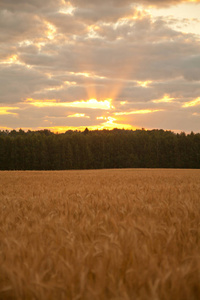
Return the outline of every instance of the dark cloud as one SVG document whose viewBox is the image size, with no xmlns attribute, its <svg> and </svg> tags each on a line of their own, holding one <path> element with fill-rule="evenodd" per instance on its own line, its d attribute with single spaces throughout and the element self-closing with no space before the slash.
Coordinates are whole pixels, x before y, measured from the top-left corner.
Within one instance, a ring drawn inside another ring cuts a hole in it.
<svg viewBox="0 0 200 300">
<path fill-rule="evenodd" d="M 17 54 L 16 53 L 16 45 L 11 43 L 7 44 L 9 43 L 3 43 L 3 41 L 0 45 L 0 62 L 1 60 L 4 61 L 13 55 Z"/>
<path fill-rule="evenodd" d="M 36 12 L 46 12 L 54 10 L 57 10 L 59 6 L 63 4 L 62 0 L 17 0 L 1 0 L 0 3 L 0 9 L 3 9 L 8 10 L 14 12 L 27 12 L 31 13 Z"/>
<path fill-rule="evenodd" d="M 87 33 L 87 28 L 86 24 L 83 23 L 78 20 L 73 16 L 65 14 L 59 13 L 56 13 L 52 14 L 48 14 L 50 15 L 46 16 L 46 20 L 48 21 L 56 27 L 57 31 L 57 33 L 61 33 L 65 35 L 65 37 L 71 35 L 69 36 L 76 35 L 81 35 Z"/>
<path fill-rule="evenodd" d="M 32 97 L 33 93 L 41 89 L 49 88 L 54 87 L 60 84 L 58 81 L 50 79 L 44 74 L 40 72 L 30 69 L 20 65 L 9 65 L 7 66 L 1 67 L 0 72 L 0 82 L 1 86 L 0 103 L 17 103 L 26 99 L 27 98 Z"/>
<path fill-rule="evenodd" d="M 129 107 L 131 110 L 131 105 L 135 105 L 135 103 L 139 103 L 139 106 L 141 106 L 143 102 L 145 106 L 148 101 L 148 103 L 154 100 L 162 99 L 165 95 L 169 95 L 170 98 L 174 98 L 173 102 L 179 102 L 179 104 L 186 102 L 199 97 L 200 93 L 200 87 L 199 82 L 190 83 L 183 79 L 179 79 L 175 80 L 165 80 L 151 83 L 146 87 L 139 86 L 139 82 L 137 86 L 136 83 L 132 84 L 130 83 L 126 85 L 118 95 L 115 103 L 126 100 L 130 104 Z M 163 103 L 160 105 L 163 105 L 164 101 Z"/>
<path fill-rule="evenodd" d="M 164 7 L 168 6 L 175 5 L 185 2 L 189 2 L 191 1 L 179 0 L 139 0 L 135 1 L 131 0 L 83 0 L 71 0 L 72 5 L 80 7 L 88 7 L 92 8 L 102 6 L 108 5 L 119 6 L 119 7 L 123 6 L 139 4 L 141 5 L 142 4 L 152 6 L 152 5 L 158 7 Z M 198 0 L 195 2 L 200 2 L 199 0 Z"/>
<path fill-rule="evenodd" d="M 193 117 L 191 113 L 183 109 L 178 108 L 173 110 L 172 109 L 169 113 L 169 110 L 164 110 L 164 111 L 146 114 L 138 114 L 126 116 L 126 121 L 133 126 L 135 126 L 139 128 L 143 127 L 147 129 L 162 129 L 164 128 L 170 130 L 183 131 L 187 132 L 189 131 L 200 132 L 199 117 Z"/>
<path fill-rule="evenodd" d="M 37 16 L 24 13 L 20 12 L 16 14 L 15 12 L 11 12 L 7 10 L 0 10 L 0 42 L 8 43 L 13 42 L 11 43 L 31 38 L 32 39 L 38 38 L 42 36 L 44 36 L 44 32 L 46 28 L 46 26 Z"/>
<path fill-rule="evenodd" d="M 91 24 L 99 21 L 110 22 L 115 22 L 119 19 L 123 17 L 128 17 L 133 15 L 134 14 L 134 10 L 127 6 L 121 7 L 111 6 L 105 5 L 107 6 L 102 6 L 96 10 L 96 6 L 95 9 L 94 9 L 86 7 L 75 9 L 74 14 L 75 17 L 81 20 Z"/>
<path fill-rule="evenodd" d="M 190 81 L 200 81 L 200 55 L 191 55 L 191 56 L 186 58 L 183 63 L 183 70 L 185 79 L 189 80 Z"/>
<path fill-rule="evenodd" d="M 176 79 L 178 80 L 164 81 L 160 82 L 151 84 L 152 88 L 158 92 L 160 94 L 168 94 L 172 97 L 176 99 L 176 98 L 181 102 L 185 101 L 186 99 L 195 98 L 199 97 L 200 93 L 200 86 L 198 81 L 188 82 L 187 80 L 183 79 Z"/>
</svg>

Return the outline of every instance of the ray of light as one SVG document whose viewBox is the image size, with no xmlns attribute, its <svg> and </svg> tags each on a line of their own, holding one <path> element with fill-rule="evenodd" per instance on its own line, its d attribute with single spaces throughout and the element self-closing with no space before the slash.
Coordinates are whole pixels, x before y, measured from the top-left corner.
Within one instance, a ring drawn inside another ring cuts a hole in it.
<svg viewBox="0 0 200 300">
<path fill-rule="evenodd" d="M 105 79 L 105 77 L 103 76 L 97 75 L 93 72 L 70 72 L 70 74 L 77 76 L 81 76 L 84 83 L 85 91 L 86 89 L 88 99 L 97 99 L 97 96 L 96 85 L 94 81 L 96 79 Z M 107 98 L 106 92 L 101 98 Z M 108 98 L 112 98 L 110 97 L 108 97 Z"/>
<path fill-rule="evenodd" d="M 109 98 L 113 99 L 113 101 L 116 99 L 124 87 L 127 83 L 127 81 L 129 78 L 132 71 L 133 65 L 128 62 L 124 62 L 124 64 L 123 68 L 119 71 L 120 75 L 120 79 L 117 79 L 117 84 L 115 80 L 109 84 L 107 90 L 107 94 Z"/>
</svg>

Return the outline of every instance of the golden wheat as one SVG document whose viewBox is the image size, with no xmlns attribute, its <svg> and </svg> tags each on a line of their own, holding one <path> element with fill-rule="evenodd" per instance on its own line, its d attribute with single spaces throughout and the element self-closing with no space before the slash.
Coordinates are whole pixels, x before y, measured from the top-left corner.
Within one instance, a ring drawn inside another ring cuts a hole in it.
<svg viewBox="0 0 200 300">
<path fill-rule="evenodd" d="M 55 299 L 92 300 L 121 299 L 155 300 L 162 299 L 191 300 L 200 299 L 200 170 L 126 170 L 64 171 L 0 172 L 0 299 L 30 300 L 34 299 L 49 300 Z"/>
</svg>

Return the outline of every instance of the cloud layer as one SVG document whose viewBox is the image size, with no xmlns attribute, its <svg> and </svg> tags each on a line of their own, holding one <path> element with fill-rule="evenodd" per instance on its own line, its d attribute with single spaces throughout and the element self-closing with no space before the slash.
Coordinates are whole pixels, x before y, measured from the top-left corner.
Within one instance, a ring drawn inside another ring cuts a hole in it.
<svg viewBox="0 0 200 300">
<path fill-rule="evenodd" d="M 178 4 L 182 10 L 180 3 L 185 1 L 159 1 L 103 0 L 99 1 L 85 0 L 74 0 L 70 2 L 62 0 L 47 1 L 31 0 L 27 1 L 1 0 L 0 5 L 0 84 L 1 88 L 0 101 L 0 128 L 63 128 L 63 129 L 89 126 L 93 128 L 114 127 L 136 128 L 140 127 L 190 131 L 200 131 L 200 102 L 195 100 L 200 96 L 200 35 L 193 31 L 185 33 L 180 24 L 192 24 L 200 21 L 189 16 L 187 20 L 170 15 L 170 7 Z M 151 6 L 157 8 L 168 6 L 169 16 L 154 16 L 151 12 Z M 110 101 L 111 105 L 105 110 L 100 107 L 94 108 L 90 99 L 96 99 L 101 102 Z M 193 3 L 188 2 L 188 7 L 195 10 L 200 7 L 200 1 Z M 80 105 L 69 106 L 73 101 Z M 184 104 L 191 102 L 190 107 Z"/>
</svg>

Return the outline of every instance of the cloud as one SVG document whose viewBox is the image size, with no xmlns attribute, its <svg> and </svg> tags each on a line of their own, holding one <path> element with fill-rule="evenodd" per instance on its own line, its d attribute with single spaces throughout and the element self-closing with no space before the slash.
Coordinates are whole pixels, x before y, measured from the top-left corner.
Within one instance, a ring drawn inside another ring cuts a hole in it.
<svg viewBox="0 0 200 300">
<path fill-rule="evenodd" d="M 190 1 L 192 0 L 138 0 L 140 1 L 136 1 L 142 4 L 151 6 L 160 7 L 166 7 L 176 5 L 183 3 L 188 3 L 186 2 L 191 3 L 189 2 L 199 3 L 200 1 L 198 0 Z"/>
<path fill-rule="evenodd" d="M 179 0 L 139 0 L 135 1 L 131 0 L 88 0 L 81 1 L 83 0 L 71 0 L 71 4 L 76 7 L 84 7 L 86 6 L 91 8 L 108 5 L 119 6 L 119 7 L 124 6 L 133 5 L 135 4 L 152 6 L 159 7 L 164 7 L 168 6 L 175 5 L 186 2 L 191 2 L 191 1 Z M 199 0 L 195 0 L 197 1 L 192 1 L 196 3 L 200 2 Z"/>
<path fill-rule="evenodd" d="M 177 4 L 183 1 L 167 1 L 95 0 L 72 0 L 71 5 L 75 7 L 71 10 L 68 1 L 58 0 L 43 1 L 35 0 L 0 0 L 0 7 L 0 87 L 1 118 L 0 127 L 6 124 L 21 127 L 35 126 L 42 127 L 47 126 L 51 127 L 77 125 L 99 126 L 103 124 L 111 127 L 117 124 L 129 124 L 144 127 L 159 124 L 169 129 L 171 112 L 173 119 L 172 125 L 180 128 L 185 115 L 189 129 L 189 119 L 192 123 L 191 128 L 197 128 L 197 106 L 188 106 L 200 97 L 200 73 L 199 69 L 200 61 L 200 47 L 199 36 L 193 33 L 187 34 L 177 27 L 183 24 L 176 16 L 154 17 L 147 8 L 150 4 L 158 8 Z M 109 100 L 110 106 L 102 109 L 87 101 L 93 98 L 98 100 L 99 106 Z M 38 107 L 25 100 L 30 98 L 44 104 Z M 180 114 L 180 122 L 175 123 L 175 112 Z M 72 102 L 86 104 L 72 106 Z M 190 21 L 184 19 L 184 25 Z M 146 112 L 145 118 L 141 112 Z M 182 107 L 187 103 L 188 107 Z"/>
<path fill-rule="evenodd" d="M 3 9 L 8 10 L 14 12 L 26 12 L 30 13 L 37 12 L 46 12 L 54 10 L 57 10 L 59 6 L 63 5 L 63 1 L 61 0 L 16 0 L 1 0 L 0 5 L 0 9 Z"/>
<path fill-rule="evenodd" d="M 127 115 L 125 116 L 129 115 L 142 114 L 156 113 L 155 112 L 163 111 L 160 109 L 139 109 L 141 110 L 136 110 L 132 111 L 124 112 L 123 111 L 118 113 L 115 113 L 116 116 Z"/>
<path fill-rule="evenodd" d="M 162 129 L 164 128 L 170 130 L 174 130 L 178 131 L 181 130 L 187 132 L 189 131 L 200 132 L 199 117 L 193 118 L 191 113 L 184 110 L 178 109 L 171 110 L 169 114 L 169 110 L 158 112 L 156 114 L 147 114 L 141 115 L 143 114 L 134 115 L 134 117 L 130 116 L 126 116 L 126 122 L 127 122 L 138 128 L 145 127 L 143 128 L 156 129 Z"/>
<path fill-rule="evenodd" d="M 184 107 L 191 107 L 195 106 L 200 105 L 200 97 L 198 97 L 198 98 L 191 101 L 187 102 L 182 106 Z"/>
<path fill-rule="evenodd" d="M 105 6 L 101 6 L 100 8 L 96 9 L 96 7 L 93 9 L 89 7 L 78 8 L 74 10 L 74 16 L 79 19 L 90 24 L 95 23 L 99 21 L 110 22 L 115 22 L 119 19 L 123 17 L 128 17 L 133 15 L 135 10 L 127 6 L 124 7 L 110 6 L 108 4 Z"/>
<path fill-rule="evenodd" d="M 95 99 L 91 99 L 84 101 L 85 100 L 70 102 L 56 102 L 55 100 L 51 101 L 43 101 L 31 99 L 27 99 L 27 100 L 30 104 L 35 106 L 38 107 L 61 107 L 65 108 L 66 107 L 73 108 L 77 108 L 96 109 L 109 110 L 112 108 L 111 105 L 111 101 L 109 100 L 98 101 Z"/>
<path fill-rule="evenodd" d="M 195 55 L 195 54 L 188 57 L 186 58 L 183 63 L 184 76 L 185 78 L 186 79 L 190 81 L 199 81 L 200 79 L 200 55 Z"/>
<path fill-rule="evenodd" d="M 57 34 L 61 33 L 65 35 L 65 39 L 68 36 L 77 35 L 81 35 L 87 33 L 88 29 L 87 30 L 87 25 L 82 22 L 79 20 L 78 20 L 73 16 L 69 14 L 65 14 L 57 12 L 58 13 L 55 13 L 49 14 L 45 17 L 47 21 L 54 25 L 57 31 Z"/>
<path fill-rule="evenodd" d="M 69 115 L 66 117 L 71 118 L 89 118 L 89 116 L 87 116 L 83 113 L 84 114 L 78 113 L 70 115 Z"/>
<path fill-rule="evenodd" d="M 0 107 L 0 115 L 17 115 L 17 113 L 12 111 L 12 110 L 16 110 L 20 108 L 17 107 Z"/>
<path fill-rule="evenodd" d="M 55 80 L 50 79 L 44 74 L 38 71 L 30 69 L 22 65 L 14 65 L 6 65 L 0 68 L 0 74 L 1 91 L 0 98 L 0 103 L 16 103 L 22 101 L 31 95 L 38 90 L 46 88 L 53 87 L 59 84 L 59 82 Z"/>
<path fill-rule="evenodd" d="M 32 39 L 36 39 L 44 35 L 44 32 L 46 28 L 46 26 L 42 21 L 42 20 L 35 15 L 32 14 L 30 15 L 26 13 L 21 12 L 17 13 L 13 11 L 13 12 L 6 10 L 0 10 L 0 42 L 8 43 L 9 42 L 16 42 L 31 38 Z"/>
</svg>

